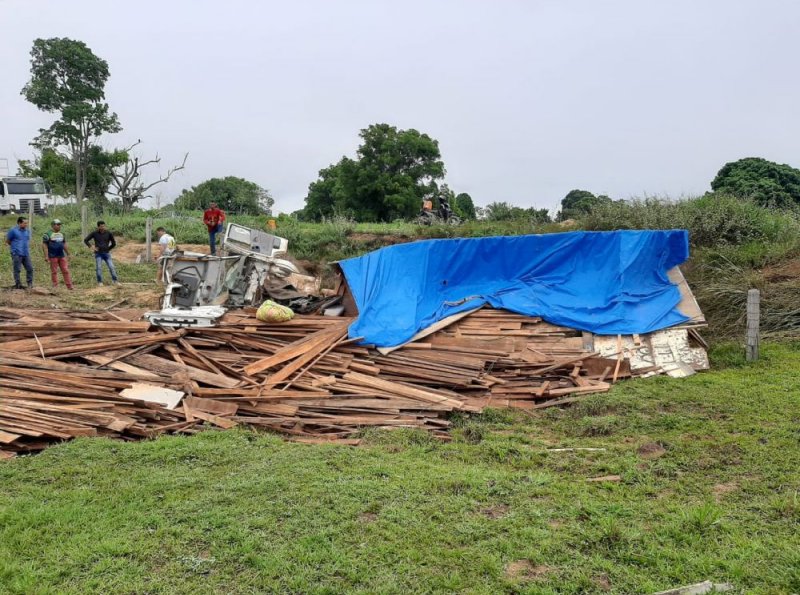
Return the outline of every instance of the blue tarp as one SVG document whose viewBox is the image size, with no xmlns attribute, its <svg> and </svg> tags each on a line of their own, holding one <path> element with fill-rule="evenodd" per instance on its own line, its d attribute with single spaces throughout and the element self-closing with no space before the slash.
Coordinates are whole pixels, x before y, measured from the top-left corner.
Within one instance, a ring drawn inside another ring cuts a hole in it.
<svg viewBox="0 0 800 595">
<path fill-rule="evenodd" d="M 340 263 L 359 310 L 359 316 L 349 329 L 349 337 L 364 337 L 364 342 L 383 347 L 396 346 L 407 341 L 419 331 L 451 315 L 486 304 L 530 316 L 540 316 L 549 323 L 607 335 L 646 333 L 677 324 L 688 319 L 675 308 L 681 299 L 679 289 L 668 280 L 667 271 L 688 259 L 688 232 L 684 230 L 659 231 L 578 232 L 521 236 L 431 240 L 391 246 Z"/>
</svg>

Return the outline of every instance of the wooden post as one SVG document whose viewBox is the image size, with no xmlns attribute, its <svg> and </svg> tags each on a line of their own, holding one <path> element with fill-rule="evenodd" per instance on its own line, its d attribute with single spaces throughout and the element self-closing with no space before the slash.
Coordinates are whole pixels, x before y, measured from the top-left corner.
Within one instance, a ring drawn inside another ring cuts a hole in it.
<svg viewBox="0 0 800 595">
<path fill-rule="evenodd" d="M 88 234 L 88 205 L 84 203 L 81 207 L 81 231 L 82 237 L 81 239 L 85 238 Z"/>
<path fill-rule="evenodd" d="M 146 223 L 146 262 L 151 262 L 152 258 L 152 248 L 151 244 L 152 240 L 152 218 L 147 216 Z"/>
<path fill-rule="evenodd" d="M 30 242 L 33 246 L 37 245 L 34 239 L 34 226 L 35 204 L 33 199 L 29 199 L 28 227 L 30 232 Z"/>
<path fill-rule="evenodd" d="M 759 354 L 759 333 L 760 311 L 760 291 L 757 289 L 749 289 L 747 296 L 747 323 L 746 346 L 746 357 L 747 361 L 754 361 L 758 360 Z"/>
</svg>

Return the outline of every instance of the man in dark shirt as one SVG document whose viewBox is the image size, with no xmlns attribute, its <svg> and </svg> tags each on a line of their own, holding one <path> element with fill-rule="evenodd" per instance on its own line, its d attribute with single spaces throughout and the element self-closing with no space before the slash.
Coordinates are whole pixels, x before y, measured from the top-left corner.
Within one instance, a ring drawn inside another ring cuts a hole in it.
<svg viewBox="0 0 800 595">
<path fill-rule="evenodd" d="M 104 221 L 98 221 L 96 230 L 89 234 L 84 240 L 85 246 L 93 248 L 96 265 L 96 276 L 98 285 L 103 285 L 102 274 L 102 263 L 105 262 L 110 272 L 114 284 L 118 283 L 117 274 L 111 256 L 110 251 L 116 246 L 116 242 L 112 233 L 107 229 Z M 93 247 L 89 244 L 92 240 L 95 242 Z"/>
</svg>

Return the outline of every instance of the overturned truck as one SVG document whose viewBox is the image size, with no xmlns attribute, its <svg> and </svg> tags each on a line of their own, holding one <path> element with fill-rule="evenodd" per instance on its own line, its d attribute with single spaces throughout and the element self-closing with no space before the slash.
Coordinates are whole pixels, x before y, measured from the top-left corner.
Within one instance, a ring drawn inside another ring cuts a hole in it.
<svg viewBox="0 0 800 595">
<path fill-rule="evenodd" d="M 166 287 L 160 311 L 146 313 L 145 318 L 154 324 L 171 327 L 186 326 L 209 326 L 225 313 L 226 309 L 257 305 L 269 297 L 284 301 L 301 311 L 318 303 L 314 278 L 303 274 L 294 263 L 287 259 L 288 240 L 262 231 L 231 223 L 227 227 L 223 238 L 221 256 L 214 256 L 197 252 L 180 251 L 162 258 L 161 280 Z"/>
</svg>

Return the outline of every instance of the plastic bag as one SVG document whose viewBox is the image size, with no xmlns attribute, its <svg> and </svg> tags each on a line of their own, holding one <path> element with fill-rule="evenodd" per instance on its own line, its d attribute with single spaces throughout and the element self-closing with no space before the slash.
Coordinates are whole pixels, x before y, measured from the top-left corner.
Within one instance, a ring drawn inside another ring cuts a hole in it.
<svg viewBox="0 0 800 595">
<path fill-rule="evenodd" d="M 294 317 L 294 312 L 288 307 L 279 304 L 271 300 L 267 300 L 257 309 L 256 318 L 262 322 L 276 323 L 288 321 Z"/>
</svg>

